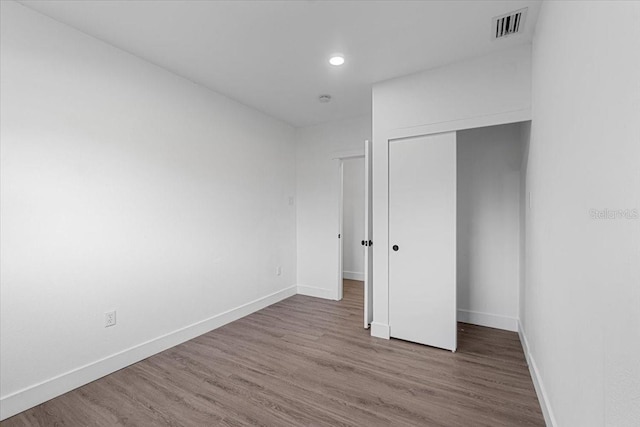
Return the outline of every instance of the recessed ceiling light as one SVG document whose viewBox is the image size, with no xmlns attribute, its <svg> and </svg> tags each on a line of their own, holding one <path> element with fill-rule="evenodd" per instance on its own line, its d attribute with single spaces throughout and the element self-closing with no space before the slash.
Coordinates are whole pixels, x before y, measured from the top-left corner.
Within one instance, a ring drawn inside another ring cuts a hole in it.
<svg viewBox="0 0 640 427">
<path fill-rule="evenodd" d="M 331 98 L 331 95 L 325 94 L 319 96 L 319 101 L 322 103 L 326 103 L 330 102 Z"/>
<path fill-rule="evenodd" d="M 344 57 L 340 54 L 335 54 L 329 59 L 329 63 L 332 65 L 337 66 L 343 65 L 345 61 Z"/>
</svg>

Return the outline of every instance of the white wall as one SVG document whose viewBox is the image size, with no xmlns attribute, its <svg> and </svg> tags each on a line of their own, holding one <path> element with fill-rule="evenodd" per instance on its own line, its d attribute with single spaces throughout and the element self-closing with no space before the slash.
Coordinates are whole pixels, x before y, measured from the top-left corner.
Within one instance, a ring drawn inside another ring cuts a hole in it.
<svg viewBox="0 0 640 427">
<path fill-rule="evenodd" d="M 365 236 L 364 229 L 364 205 L 365 201 L 364 188 L 364 158 L 344 159 L 343 182 L 343 267 L 344 278 L 355 280 L 364 280 L 364 247 L 361 243 Z"/>
<path fill-rule="evenodd" d="M 640 219 L 613 218 L 593 219 L 591 210 L 640 209 L 640 10 L 640 2 L 545 2 L 540 13 L 533 44 L 533 114 L 526 186 L 533 196 L 527 215 L 526 311 L 523 325 L 535 378 L 541 391 L 549 420 L 559 426 L 638 426 L 640 418 Z"/>
<path fill-rule="evenodd" d="M 16 3 L 2 1 L 1 26 L 1 299 L 0 391 L 3 418 L 140 359 L 295 292 L 295 208 L 287 202 L 295 193 L 294 130 L 289 126 L 36 13 Z M 117 309 L 117 326 L 104 329 L 104 312 Z M 276 266 L 283 266 L 282 276 L 275 276 Z M 235 312 L 226 312 L 257 300 Z"/>
<path fill-rule="evenodd" d="M 520 195 L 521 135 L 520 124 L 512 124 L 473 129 L 457 132 L 457 272 L 458 286 L 457 290 L 458 320 L 481 325 L 517 331 L 520 251 Z"/>
<path fill-rule="evenodd" d="M 526 228 L 526 222 L 529 199 L 526 184 L 526 178 L 530 143 L 531 121 L 520 123 L 520 137 L 522 152 L 520 171 L 520 184 L 519 223 L 519 265 L 518 308 L 518 318 L 521 322 L 526 316 L 526 263 L 527 257 L 526 253 L 527 247 L 526 241 L 527 237 Z"/>
<path fill-rule="evenodd" d="M 297 228 L 297 283 L 299 292 L 309 295 L 333 299 L 338 298 L 338 243 L 337 239 L 339 218 L 339 160 L 333 159 L 341 153 L 364 152 L 364 141 L 371 138 L 371 118 L 367 116 L 343 121 L 296 129 L 296 136 Z"/>
<path fill-rule="evenodd" d="M 374 319 L 372 325 L 372 335 L 389 338 L 388 309 L 388 249 L 388 139 L 525 121 L 530 119 L 531 75 L 531 45 L 522 45 L 485 56 L 412 75 L 375 84 L 373 90 L 373 231 Z"/>
<path fill-rule="evenodd" d="M 437 130 L 441 132 L 462 129 L 459 122 L 485 117 L 486 123 L 466 127 L 479 127 L 500 123 L 491 123 L 491 117 L 521 112 L 528 117 L 531 97 L 531 44 L 524 44 L 519 46 L 480 57 L 455 63 L 407 76 L 376 83 L 373 88 L 373 97 L 374 133 L 385 130 L 409 128 L 419 126 L 451 123 L 447 127 Z"/>
</svg>

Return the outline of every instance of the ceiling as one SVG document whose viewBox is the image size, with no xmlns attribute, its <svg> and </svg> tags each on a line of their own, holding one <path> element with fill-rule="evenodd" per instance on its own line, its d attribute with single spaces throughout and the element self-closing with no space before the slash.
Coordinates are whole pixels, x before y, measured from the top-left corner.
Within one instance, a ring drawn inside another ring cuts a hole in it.
<svg viewBox="0 0 640 427">
<path fill-rule="evenodd" d="M 538 1 L 272 1 L 114 1 L 110 0 L 34 1 L 24 0 L 22 4 L 191 80 L 298 127 L 369 114 L 371 110 L 371 84 L 376 82 L 530 42 L 539 8 Z M 491 41 L 491 17 L 529 7 L 524 33 L 497 41 Z M 344 54 L 347 62 L 341 67 L 330 66 L 327 58 L 336 51 Z M 320 103 L 317 97 L 328 93 L 333 97 L 330 103 Z"/>
</svg>

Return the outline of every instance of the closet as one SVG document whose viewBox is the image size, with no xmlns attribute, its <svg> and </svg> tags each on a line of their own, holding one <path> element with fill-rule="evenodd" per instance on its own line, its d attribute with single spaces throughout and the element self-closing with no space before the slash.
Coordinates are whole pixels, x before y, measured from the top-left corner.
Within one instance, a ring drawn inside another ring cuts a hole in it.
<svg viewBox="0 0 640 427">
<path fill-rule="evenodd" d="M 414 136 L 390 140 L 388 148 L 388 224 L 389 336 L 452 351 L 457 350 L 457 321 L 510 330 L 517 330 L 518 292 L 520 278 L 522 217 L 525 207 L 521 183 L 523 179 L 521 165 L 526 149 L 522 141 L 528 137 L 528 126 L 516 123 L 450 132 Z"/>
</svg>

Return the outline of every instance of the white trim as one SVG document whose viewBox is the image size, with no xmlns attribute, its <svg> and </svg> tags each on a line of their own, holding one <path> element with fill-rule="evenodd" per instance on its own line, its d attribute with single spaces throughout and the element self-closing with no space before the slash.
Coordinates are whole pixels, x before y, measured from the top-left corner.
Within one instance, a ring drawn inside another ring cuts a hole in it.
<svg viewBox="0 0 640 427">
<path fill-rule="evenodd" d="M 346 279 L 360 281 L 364 281 L 364 272 L 358 272 L 344 271 L 343 274 L 343 278 Z"/>
<path fill-rule="evenodd" d="M 393 129 L 388 131 L 388 140 L 402 139 L 425 135 L 465 130 L 505 124 L 524 122 L 532 119 L 531 108 L 516 110 L 490 114 L 462 119 L 401 128 Z"/>
<path fill-rule="evenodd" d="M 0 399 L 0 421 L 8 418 L 21 412 L 123 368 L 215 329 L 262 309 L 296 294 L 296 286 L 291 286 L 211 317 L 142 343 L 96 361 L 5 396 Z"/>
<path fill-rule="evenodd" d="M 389 325 L 378 323 L 374 321 L 374 322 L 371 323 L 371 336 L 379 338 L 388 339 L 390 339 L 390 330 Z"/>
<path fill-rule="evenodd" d="M 337 299 L 336 291 L 324 288 L 313 287 L 311 286 L 297 285 L 297 294 L 313 297 L 333 300 Z"/>
<path fill-rule="evenodd" d="M 336 151 L 332 153 L 332 160 L 340 160 L 365 157 L 364 148 L 357 149 L 347 150 Z"/>
<path fill-rule="evenodd" d="M 518 330 L 518 320 L 517 318 L 489 313 L 479 312 L 470 310 L 458 309 L 457 312 L 457 321 L 482 326 L 517 332 Z"/>
<path fill-rule="evenodd" d="M 530 373 L 546 424 L 549 427 L 556 427 L 557 423 L 551 407 L 551 405 L 538 368 L 531 353 L 527 338 L 521 323 L 518 319 L 518 332 Z"/>
</svg>

